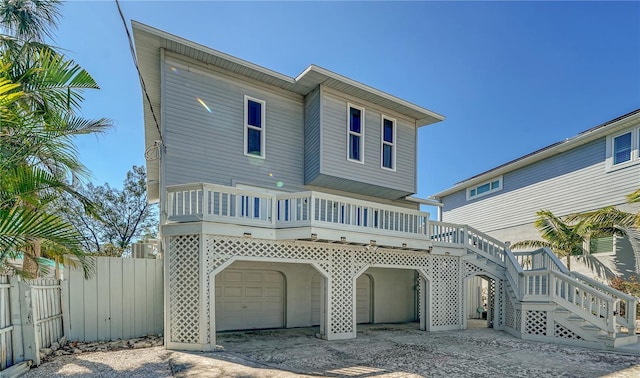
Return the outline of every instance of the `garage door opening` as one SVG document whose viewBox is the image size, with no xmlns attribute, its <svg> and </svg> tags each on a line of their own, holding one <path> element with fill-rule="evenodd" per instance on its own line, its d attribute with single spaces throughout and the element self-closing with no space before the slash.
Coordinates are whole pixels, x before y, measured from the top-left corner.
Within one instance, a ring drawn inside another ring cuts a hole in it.
<svg viewBox="0 0 640 378">
<path fill-rule="evenodd" d="M 356 279 L 356 296 L 355 300 L 356 324 L 406 323 L 419 321 L 418 307 L 419 275 L 415 270 L 409 269 L 381 268 L 374 267 L 368 269 Z"/>
<path fill-rule="evenodd" d="M 252 270 L 226 269 L 215 277 L 215 313 L 216 331 L 223 331 L 276 328 L 285 328 L 285 304 L 286 282 L 284 275 L 280 271 L 270 270 Z"/>
</svg>

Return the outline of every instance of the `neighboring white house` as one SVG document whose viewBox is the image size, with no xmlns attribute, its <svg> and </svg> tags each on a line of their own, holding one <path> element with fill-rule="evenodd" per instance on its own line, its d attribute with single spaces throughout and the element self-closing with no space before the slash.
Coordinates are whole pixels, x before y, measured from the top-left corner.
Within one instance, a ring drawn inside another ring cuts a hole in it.
<svg viewBox="0 0 640 378">
<path fill-rule="evenodd" d="M 573 137 L 551 145 L 465 180 L 433 196 L 442 202 L 442 220 L 448 222 L 464 222 L 500 240 L 514 242 L 530 239 L 540 239 L 540 234 L 533 224 L 538 210 L 549 210 L 561 217 L 574 213 L 592 211 L 611 205 L 628 212 L 638 212 L 640 208 L 627 203 L 625 196 L 640 188 L 640 109 L 589 129 Z M 591 241 L 588 246 L 591 254 L 579 259 L 572 259 L 572 269 L 605 280 L 615 276 L 629 277 L 640 272 L 638 256 L 634 253 L 629 237 L 610 237 Z"/>
<path fill-rule="evenodd" d="M 596 293 L 590 284 L 573 276 L 547 251 L 537 251 L 529 256 L 545 271 L 527 271 L 501 242 L 466 226 L 430 221 L 428 213 L 420 211 L 420 205 L 434 203 L 411 196 L 416 193 L 417 129 L 441 121 L 444 117 L 427 109 L 312 64 L 295 79 L 139 23 L 133 22 L 135 45 L 143 86 L 145 137 L 149 199 L 160 203 L 160 233 L 165 264 L 165 344 L 172 349 L 210 350 L 216 347 L 216 332 L 228 330 L 319 326 L 319 335 L 326 340 L 354 338 L 359 323 L 415 322 L 424 331 L 465 329 L 469 315 L 468 294 L 471 281 L 480 276 L 485 282 L 489 324 L 523 338 L 572 343 L 598 348 L 611 348 L 637 342 L 637 335 L 619 335 L 620 326 L 631 324 L 635 312 L 620 313 L 620 305 L 635 309 L 634 299 L 600 285 Z M 588 293 L 591 303 L 577 303 L 575 293 Z"/>
</svg>

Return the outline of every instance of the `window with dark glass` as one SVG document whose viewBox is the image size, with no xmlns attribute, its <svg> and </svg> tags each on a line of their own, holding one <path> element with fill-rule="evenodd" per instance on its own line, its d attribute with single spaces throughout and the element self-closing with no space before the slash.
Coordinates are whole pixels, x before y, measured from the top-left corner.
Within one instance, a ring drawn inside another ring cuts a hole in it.
<svg viewBox="0 0 640 378">
<path fill-rule="evenodd" d="M 353 106 L 349 105 L 348 110 L 348 159 L 354 161 L 363 162 L 363 122 L 364 110 Z"/>
<path fill-rule="evenodd" d="M 245 96 L 245 154 L 258 157 L 265 157 L 265 127 L 264 123 L 265 107 L 265 103 L 266 102 Z"/>
<path fill-rule="evenodd" d="M 490 194 L 491 193 L 502 190 L 502 176 L 492 179 L 492 180 L 481 183 L 467 189 L 467 200 L 475 199 L 475 198 Z"/>
<path fill-rule="evenodd" d="M 381 164 L 383 168 L 391 169 L 395 169 L 395 120 L 387 118 L 383 116 L 382 119 L 382 138 L 381 149 L 382 147 L 381 156 Z"/>
<path fill-rule="evenodd" d="M 613 165 L 625 162 L 631 160 L 631 154 L 632 146 L 631 148 L 632 138 L 632 133 L 630 132 L 614 138 L 613 143 Z"/>
</svg>

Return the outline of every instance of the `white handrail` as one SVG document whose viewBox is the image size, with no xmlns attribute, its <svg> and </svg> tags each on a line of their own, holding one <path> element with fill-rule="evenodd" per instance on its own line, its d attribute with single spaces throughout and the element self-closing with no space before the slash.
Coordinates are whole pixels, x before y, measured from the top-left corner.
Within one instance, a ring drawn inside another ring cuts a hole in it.
<svg viewBox="0 0 640 378">
<path fill-rule="evenodd" d="M 356 231 L 399 233 L 429 240 L 429 213 L 406 208 L 313 191 L 290 193 L 271 194 L 221 185 L 200 183 L 167 186 L 167 212 L 169 221 L 222 220 L 232 223 L 274 228 L 286 228 L 308 226 L 313 224 L 350 229 Z"/>
<path fill-rule="evenodd" d="M 569 274 L 577 280 L 593 288 L 610 296 L 615 299 L 618 299 L 615 309 L 616 316 L 618 316 L 620 321 L 629 331 L 629 333 L 635 334 L 636 308 L 638 302 L 638 298 L 613 288 L 582 274 L 577 272 L 570 272 Z M 624 312 L 624 316 L 620 316 L 622 312 Z"/>
</svg>

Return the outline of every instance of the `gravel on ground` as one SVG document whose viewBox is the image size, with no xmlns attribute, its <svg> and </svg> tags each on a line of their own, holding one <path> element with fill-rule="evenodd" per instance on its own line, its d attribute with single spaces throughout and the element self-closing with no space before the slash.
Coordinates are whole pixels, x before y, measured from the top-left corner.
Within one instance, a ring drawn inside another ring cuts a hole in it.
<svg viewBox="0 0 640 378">
<path fill-rule="evenodd" d="M 222 333 L 216 338 L 224 350 L 215 352 L 190 352 L 170 351 L 160 347 L 77 353 L 55 357 L 28 372 L 24 377 L 237 377 L 374 377 L 381 378 L 410 377 L 585 377 L 625 378 L 640 377 L 640 356 L 521 340 L 503 332 L 485 328 L 461 331 L 425 332 L 418 330 L 415 323 L 358 326 L 357 339 L 326 341 L 315 337 L 318 328 L 309 328 Z"/>
</svg>

